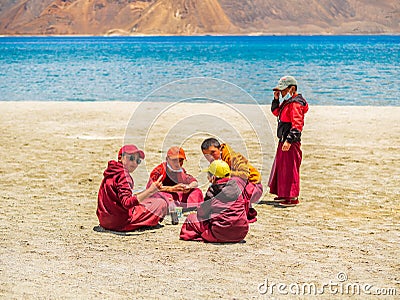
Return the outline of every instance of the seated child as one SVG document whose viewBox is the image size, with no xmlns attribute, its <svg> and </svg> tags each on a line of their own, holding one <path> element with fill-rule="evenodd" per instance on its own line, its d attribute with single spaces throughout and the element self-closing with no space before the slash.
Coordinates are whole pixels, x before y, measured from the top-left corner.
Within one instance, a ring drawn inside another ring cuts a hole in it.
<svg viewBox="0 0 400 300">
<path fill-rule="evenodd" d="M 230 177 L 230 169 L 228 164 L 221 160 L 214 160 L 205 171 L 208 171 L 208 179 L 211 185 L 207 191 L 203 202 L 195 213 L 190 214 L 185 221 L 180 232 L 180 238 L 184 240 L 189 240 L 209 242 L 239 242 L 243 240 L 247 234 L 249 228 L 245 205 L 246 199 L 243 197 L 242 192 L 246 184 L 244 180 L 239 177 Z"/>
<path fill-rule="evenodd" d="M 249 163 L 248 159 L 244 157 L 241 153 L 234 151 L 227 143 L 221 144 L 216 138 L 208 138 L 200 145 L 204 156 L 210 163 L 215 160 L 222 160 L 229 164 L 231 171 L 231 177 L 240 177 L 246 181 L 245 187 L 243 190 L 243 196 L 246 200 L 246 210 L 248 219 L 250 223 L 257 221 L 257 212 L 251 205 L 259 202 L 263 192 L 263 187 L 261 183 L 261 175 L 259 171 Z"/>
<path fill-rule="evenodd" d="M 166 161 L 155 167 L 151 172 L 147 187 L 150 187 L 152 183 L 157 181 L 160 177 L 162 177 L 161 181 L 163 186 L 154 197 L 160 197 L 169 201 L 170 199 L 174 200 L 175 205 L 183 207 L 185 209 L 189 209 L 197 208 L 203 201 L 203 196 L 202 192 L 198 187 L 198 183 L 196 179 L 188 173 L 186 171 L 183 167 L 184 160 L 186 160 L 186 156 L 184 151 L 181 147 L 174 146 L 169 149 L 166 157 Z"/>
<path fill-rule="evenodd" d="M 153 226 L 157 226 L 167 213 L 168 204 L 163 198 L 157 198 L 153 196 L 158 190 L 162 188 L 161 178 L 154 182 L 145 190 L 135 195 L 132 191 L 134 187 L 134 182 L 130 173 L 134 172 L 145 157 L 145 153 L 134 145 L 125 145 L 119 150 L 118 157 L 118 161 L 113 160 L 109 161 L 108 166 L 104 172 L 104 177 L 99 188 L 98 197 L 97 215 L 99 220 L 100 226 L 108 230 L 113 230 L 122 232 L 135 230 L 142 227 Z"/>
</svg>

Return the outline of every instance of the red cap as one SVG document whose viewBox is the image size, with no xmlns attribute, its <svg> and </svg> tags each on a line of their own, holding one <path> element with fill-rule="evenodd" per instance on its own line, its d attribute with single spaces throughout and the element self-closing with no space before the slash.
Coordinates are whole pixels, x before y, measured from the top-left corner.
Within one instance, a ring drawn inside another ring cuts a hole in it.
<svg viewBox="0 0 400 300">
<path fill-rule="evenodd" d="M 181 158 L 186 160 L 186 158 L 184 150 L 182 148 L 175 146 L 173 147 L 172 147 L 168 150 L 167 155 L 168 157 L 173 159 L 176 158 Z"/>
<path fill-rule="evenodd" d="M 144 152 L 136 147 L 135 145 L 131 144 L 129 145 L 125 145 L 119 150 L 118 155 L 118 160 L 121 160 L 122 156 L 123 153 L 132 154 L 139 153 L 139 157 L 144 160 L 145 156 Z"/>
</svg>

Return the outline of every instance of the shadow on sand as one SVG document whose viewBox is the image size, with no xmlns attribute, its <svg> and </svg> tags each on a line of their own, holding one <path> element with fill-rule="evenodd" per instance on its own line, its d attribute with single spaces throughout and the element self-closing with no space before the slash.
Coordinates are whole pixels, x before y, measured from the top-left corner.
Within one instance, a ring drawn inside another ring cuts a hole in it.
<svg viewBox="0 0 400 300">
<path fill-rule="evenodd" d="M 289 207 L 280 205 L 280 202 L 272 201 L 267 201 L 264 200 L 260 201 L 256 204 L 263 204 L 273 206 L 276 208 L 291 208 Z"/>
<path fill-rule="evenodd" d="M 108 230 L 104 228 L 99 225 L 93 227 L 93 231 L 99 232 L 102 233 L 109 233 L 122 236 L 131 236 L 143 234 L 149 232 L 155 232 L 156 230 L 161 228 L 165 226 L 163 225 L 159 224 L 155 226 L 148 226 L 140 228 L 136 230 L 127 232 L 123 232 Z"/>
</svg>

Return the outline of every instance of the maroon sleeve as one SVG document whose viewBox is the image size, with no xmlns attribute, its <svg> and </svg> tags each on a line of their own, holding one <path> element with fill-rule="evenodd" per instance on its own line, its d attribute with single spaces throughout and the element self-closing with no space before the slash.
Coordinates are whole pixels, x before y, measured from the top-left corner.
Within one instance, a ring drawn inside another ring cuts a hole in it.
<svg viewBox="0 0 400 300">
<path fill-rule="evenodd" d="M 182 178 L 181 177 L 182 182 L 180 183 L 189 184 L 193 182 L 197 182 L 197 179 L 195 178 L 191 175 L 187 173 L 185 169 L 183 169 Z"/>
<path fill-rule="evenodd" d="M 153 170 L 150 174 L 150 179 L 153 182 L 157 181 L 160 176 L 163 175 L 163 181 L 165 178 L 165 173 L 163 164 L 161 164 L 159 165 L 153 169 Z"/>
<path fill-rule="evenodd" d="M 132 190 L 130 185 L 127 179 L 125 174 L 122 174 L 122 175 L 116 178 L 116 183 L 118 199 L 121 203 L 124 208 L 129 209 L 134 207 L 135 206 L 139 205 L 139 200 L 138 202 L 137 196 L 132 194 Z"/>
<path fill-rule="evenodd" d="M 198 207 L 197 212 L 198 217 L 203 220 L 207 220 L 211 217 L 210 216 L 212 209 L 212 202 L 214 198 L 213 187 L 214 186 L 210 186 L 206 192 L 204 200 L 204 202 Z"/>
<path fill-rule="evenodd" d="M 208 220 L 210 216 L 212 205 L 211 207 L 212 201 L 212 199 L 210 199 L 208 200 L 203 202 L 197 209 L 197 215 L 199 219 L 204 220 Z"/>
</svg>

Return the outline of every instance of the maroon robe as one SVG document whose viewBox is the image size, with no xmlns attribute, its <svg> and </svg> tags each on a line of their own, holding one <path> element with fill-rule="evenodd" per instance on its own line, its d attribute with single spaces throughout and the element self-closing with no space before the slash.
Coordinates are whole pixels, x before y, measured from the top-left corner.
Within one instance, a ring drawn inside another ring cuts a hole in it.
<svg viewBox="0 0 400 300">
<path fill-rule="evenodd" d="M 273 99 L 271 106 L 271 110 L 274 115 L 278 117 L 278 123 L 277 134 L 279 141 L 275 158 L 271 171 L 268 185 L 270 188 L 270 193 L 276 195 L 280 198 L 289 199 L 298 197 L 300 190 L 300 166 L 302 161 L 301 140 L 301 135 L 304 124 L 304 117 L 309 108 L 307 102 L 301 94 L 294 94 L 291 98 L 280 103 L 278 99 Z M 291 144 L 289 151 L 282 151 L 282 147 L 285 141 Z"/>
<path fill-rule="evenodd" d="M 151 197 L 146 199 L 139 204 L 137 197 L 131 193 L 134 186 L 133 180 L 128 171 L 123 167 L 122 163 L 113 160 L 108 163 L 108 167 L 104 172 L 104 176 L 99 190 L 98 197 L 97 215 L 101 226 L 105 229 L 119 231 L 132 231 L 144 226 L 156 226 L 161 219 L 165 217 L 168 205 L 166 201 L 160 198 Z"/>
<path fill-rule="evenodd" d="M 163 186 L 173 186 L 179 183 L 188 184 L 197 181 L 194 177 L 187 173 L 183 167 L 181 172 L 173 172 L 168 169 L 166 161 L 153 169 L 148 182 L 147 187 L 151 185 L 152 182 L 157 181 L 160 176 L 162 176 L 162 180 Z M 203 201 L 203 195 L 202 191 L 198 188 L 194 188 L 187 192 L 159 192 L 153 196 L 156 197 L 160 197 L 166 200 L 173 199 L 176 205 L 186 208 L 191 208 L 198 207 Z"/>
<path fill-rule="evenodd" d="M 245 186 L 245 181 L 238 177 L 226 178 L 218 180 L 215 184 L 211 185 L 206 194 L 204 201 L 198 209 L 196 214 L 190 214 L 183 225 L 180 234 L 180 238 L 184 240 L 191 240 L 209 242 L 239 242 L 244 239 L 248 232 L 249 228 L 246 211 L 246 199 L 243 197 L 242 192 Z"/>
<path fill-rule="evenodd" d="M 299 141 L 291 144 L 289 151 L 282 151 L 283 143 L 278 143 L 277 151 L 274 163 L 273 164 L 270 176 L 268 185 L 270 188 L 270 193 L 276 195 L 281 198 L 294 198 L 299 196 L 300 188 L 300 167 L 302 160 L 302 152 L 300 148 L 301 145 Z"/>
</svg>

